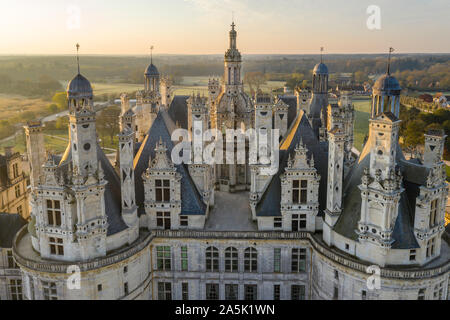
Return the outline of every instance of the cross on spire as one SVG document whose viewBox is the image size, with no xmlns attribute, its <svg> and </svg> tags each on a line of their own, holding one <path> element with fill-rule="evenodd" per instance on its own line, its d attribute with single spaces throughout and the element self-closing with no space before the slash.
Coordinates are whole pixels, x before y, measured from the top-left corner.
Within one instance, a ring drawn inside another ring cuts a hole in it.
<svg viewBox="0 0 450 320">
<path fill-rule="evenodd" d="M 79 55 L 79 50 L 80 46 L 77 42 L 76 46 L 77 54 L 77 60 L 78 70 L 78 74 L 80 74 L 80 70 Z"/>
<path fill-rule="evenodd" d="M 394 48 L 392 47 L 390 47 L 389 50 L 388 59 L 387 70 L 387 74 L 390 75 L 390 69 L 391 57 L 391 53 L 394 52 Z"/>
</svg>

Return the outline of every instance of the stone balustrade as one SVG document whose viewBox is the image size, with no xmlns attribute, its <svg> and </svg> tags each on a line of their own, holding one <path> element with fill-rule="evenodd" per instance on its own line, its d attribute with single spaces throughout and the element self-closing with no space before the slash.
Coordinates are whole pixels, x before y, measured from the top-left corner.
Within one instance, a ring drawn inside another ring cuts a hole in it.
<svg viewBox="0 0 450 320">
<path fill-rule="evenodd" d="M 324 256 L 333 262 L 361 273 L 367 274 L 366 270 L 371 264 L 362 261 L 358 261 L 329 248 L 318 237 L 320 236 L 307 232 L 251 232 L 229 231 L 175 230 L 153 230 L 146 235 L 141 236 L 139 242 L 133 246 L 122 249 L 105 257 L 86 262 L 36 261 L 20 255 L 16 248 L 17 243 L 22 239 L 27 232 L 26 226 L 19 231 L 14 240 L 13 247 L 14 256 L 18 264 L 23 267 L 38 271 L 53 273 L 66 273 L 67 267 L 71 265 L 77 265 L 82 272 L 99 268 L 114 264 L 124 260 L 134 255 L 148 246 L 154 238 L 165 239 L 179 239 L 183 238 L 194 239 L 224 239 L 245 240 L 249 239 L 254 240 L 308 240 L 316 252 Z M 450 261 L 449 261 L 437 267 L 426 269 L 411 269 L 405 270 L 397 269 L 381 268 L 381 277 L 391 279 L 420 279 L 436 277 L 450 271 Z"/>
</svg>

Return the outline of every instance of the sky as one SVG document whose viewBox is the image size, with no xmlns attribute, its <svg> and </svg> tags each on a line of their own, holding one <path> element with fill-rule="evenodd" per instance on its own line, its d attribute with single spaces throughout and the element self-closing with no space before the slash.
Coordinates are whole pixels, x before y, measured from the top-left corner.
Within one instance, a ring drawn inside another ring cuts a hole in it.
<svg viewBox="0 0 450 320">
<path fill-rule="evenodd" d="M 450 53 L 450 0 L 326 0 L 126 0 L 16 0 L 12 1 L 0 0 L 0 54 L 73 54 L 77 42 L 81 44 L 80 54 L 100 54 L 141 55 L 148 54 L 153 44 L 155 54 L 222 54 L 228 45 L 228 33 L 233 16 L 238 34 L 238 47 L 243 54 L 316 54 L 323 45 L 326 53 L 375 53 L 386 52 L 391 45 L 399 53 Z M 369 6 L 376 6 L 380 10 L 367 12 Z M 371 28 L 366 24 L 369 19 Z"/>
</svg>

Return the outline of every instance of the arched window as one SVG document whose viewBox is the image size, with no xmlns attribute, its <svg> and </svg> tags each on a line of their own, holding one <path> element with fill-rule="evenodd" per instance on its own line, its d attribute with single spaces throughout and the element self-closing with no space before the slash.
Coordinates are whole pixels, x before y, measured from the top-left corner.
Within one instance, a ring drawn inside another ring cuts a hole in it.
<svg viewBox="0 0 450 320">
<path fill-rule="evenodd" d="M 257 272 L 257 250 L 254 248 L 250 247 L 250 248 L 245 249 L 244 254 L 244 271 L 247 272 Z"/>
<path fill-rule="evenodd" d="M 206 260 L 206 271 L 209 272 L 219 272 L 219 251 L 217 248 L 213 247 L 208 247 L 206 250 L 206 256 L 205 254 Z"/>
<path fill-rule="evenodd" d="M 230 247 L 225 249 L 225 271 L 228 272 L 238 272 L 238 251 L 235 247 Z"/>
</svg>

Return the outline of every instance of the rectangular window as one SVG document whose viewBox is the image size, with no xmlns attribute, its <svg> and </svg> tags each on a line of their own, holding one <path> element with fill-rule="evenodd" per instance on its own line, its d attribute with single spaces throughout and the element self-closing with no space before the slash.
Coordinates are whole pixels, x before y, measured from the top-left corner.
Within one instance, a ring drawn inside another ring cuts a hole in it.
<svg viewBox="0 0 450 320">
<path fill-rule="evenodd" d="M 15 189 L 15 194 L 16 198 L 19 198 L 21 195 L 21 191 L 20 184 L 19 184 L 14 187 Z"/>
<path fill-rule="evenodd" d="M 181 270 L 184 271 L 188 271 L 188 250 L 187 246 L 182 246 L 181 249 Z"/>
<path fill-rule="evenodd" d="M 206 284 L 206 300 L 218 300 L 219 298 L 219 284 Z"/>
<path fill-rule="evenodd" d="M 273 288 L 274 293 L 273 294 L 273 299 L 276 300 L 280 300 L 280 285 L 274 285 Z"/>
<path fill-rule="evenodd" d="M 292 249 L 291 260 L 291 271 L 294 273 L 299 273 L 297 272 L 305 271 L 306 263 L 306 249 L 304 248 L 294 248 Z"/>
<path fill-rule="evenodd" d="M 336 270 L 334 270 L 334 278 L 335 280 L 339 280 L 339 272 Z"/>
<path fill-rule="evenodd" d="M 9 269 L 13 269 L 18 268 L 17 264 L 16 264 L 14 259 L 13 256 L 12 250 L 7 250 L 7 259 L 8 267 Z"/>
<path fill-rule="evenodd" d="M 158 228 L 162 228 L 165 230 L 169 230 L 171 227 L 171 223 L 170 212 L 157 212 L 157 226 Z"/>
<path fill-rule="evenodd" d="M 157 202 L 170 202 L 170 180 L 160 179 L 156 179 L 155 182 L 155 189 L 156 197 L 155 197 Z"/>
<path fill-rule="evenodd" d="M 305 229 L 307 225 L 306 222 L 307 222 L 306 218 L 306 214 L 292 214 L 292 231 L 297 231 Z"/>
<path fill-rule="evenodd" d="M 124 294 L 125 296 L 128 295 L 129 291 L 128 286 L 128 282 L 125 282 L 124 285 Z"/>
<path fill-rule="evenodd" d="M 42 284 L 44 300 L 58 300 L 56 284 L 57 283 L 53 282 L 43 281 Z"/>
<path fill-rule="evenodd" d="M 189 300 L 189 287 L 188 283 L 182 283 L 182 300 Z"/>
<path fill-rule="evenodd" d="M 418 296 L 418 300 L 425 300 L 425 296 L 426 290 L 425 288 L 421 288 L 420 290 L 419 288 Z"/>
<path fill-rule="evenodd" d="M 228 300 L 238 300 L 238 285 L 236 284 L 225 284 L 225 299 Z"/>
<path fill-rule="evenodd" d="M 281 272 L 281 248 L 275 248 L 274 251 L 274 272 Z"/>
<path fill-rule="evenodd" d="M 184 227 L 188 227 L 188 216 L 180 216 L 180 226 Z"/>
<path fill-rule="evenodd" d="M 23 213 L 22 205 L 19 205 L 17 208 L 17 213 L 20 215 L 24 214 Z"/>
<path fill-rule="evenodd" d="M 282 228 L 282 218 L 274 218 L 274 229 L 278 229 Z"/>
<path fill-rule="evenodd" d="M 435 238 L 434 238 L 427 240 L 427 244 L 426 257 L 428 258 L 433 256 L 435 252 Z"/>
<path fill-rule="evenodd" d="M 164 270 L 166 271 L 171 270 L 171 250 L 170 246 L 159 246 L 155 249 L 157 249 L 157 269 L 160 270 Z"/>
<path fill-rule="evenodd" d="M 338 300 L 339 294 L 338 286 L 337 288 L 335 285 L 333 293 L 333 298 L 334 300 Z"/>
<path fill-rule="evenodd" d="M 305 300 L 305 286 L 301 285 L 291 285 L 291 300 Z"/>
<path fill-rule="evenodd" d="M 257 285 L 244 285 L 244 296 L 245 300 L 257 300 Z"/>
<path fill-rule="evenodd" d="M 167 282 L 159 282 L 158 285 L 158 300 L 172 300 L 172 287 L 171 283 Z"/>
<path fill-rule="evenodd" d="M 61 226 L 61 210 L 60 201 L 58 200 L 47 200 L 46 202 L 47 206 L 47 210 L 48 224 L 52 226 Z"/>
<path fill-rule="evenodd" d="M 438 207 L 438 199 L 436 199 L 432 201 L 431 200 L 430 217 L 429 224 L 430 228 L 434 227 L 437 223 Z"/>
<path fill-rule="evenodd" d="M 307 203 L 307 189 L 308 181 L 306 180 L 293 180 L 292 189 L 292 202 L 298 204 L 303 204 Z"/>
<path fill-rule="evenodd" d="M 11 279 L 9 282 L 9 291 L 11 296 L 11 300 L 23 300 L 22 291 L 22 280 L 20 279 Z"/>
<path fill-rule="evenodd" d="M 443 298 L 443 287 L 444 281 L 440 283 L 435 285 L 434 290 L 433 296 L 435 300 L 442 300 Z"/>
<path fill-rule="evenodd" d="M 102 284 L 98 284 L 97 287 L 97 291 L 100 292 L 102 291 Z"/>
<path fill-rule="evenodd" d="M 124 266 L 123 271 L 123 272 L 125 275 L 128 271 L 128 266 Z"/>
<path fill-rule="evenodd" d="M 59 238 L 51 237 L 49 239 L 50 253 L 54 255 L 64 255 L 64 252 L 63 239 Z"/>
<path fill-rule="evenodd" d="M 411 249 L 409 255 L 409 261 L 415 261 L 416 259 L 416 251 L 415 249 Z"/>
<path fill-rule="evenodd" d="M 15 163 L 12 165 L 13 171 L 13 178 L 17 178 L 19 175 L 18 165 L 19 164 Z"/>
</svg>

